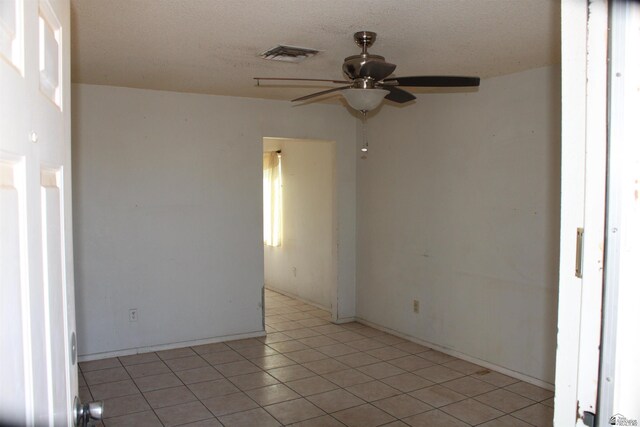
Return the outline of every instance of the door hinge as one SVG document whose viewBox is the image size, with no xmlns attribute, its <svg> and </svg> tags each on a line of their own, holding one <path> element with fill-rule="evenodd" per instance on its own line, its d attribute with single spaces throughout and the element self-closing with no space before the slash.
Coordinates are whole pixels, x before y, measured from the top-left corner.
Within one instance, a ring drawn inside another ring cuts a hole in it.
<svg viewBox="0 0 640 427">
<path fill-rule="evenodd" d="M 583 246 L 584 228 L 577 228 L 576 241 L 576 248 L 575 271 L 575 276 L 582 279 L 583 261 Z"/>
</svg>

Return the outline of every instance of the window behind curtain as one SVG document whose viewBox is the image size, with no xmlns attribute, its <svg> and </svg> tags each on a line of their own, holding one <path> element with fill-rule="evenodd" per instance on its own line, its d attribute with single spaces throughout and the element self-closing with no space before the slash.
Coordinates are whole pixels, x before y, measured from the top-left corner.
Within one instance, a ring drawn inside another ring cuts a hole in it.
<svg viewBox="0 0 640 427">
<path fill-rule="evenodd" d="M 280 246 L 282 241 L 282 182 L 281 159 L 280 153 L 274 152 L 263 153 L 263 209 L 264 231 L 263 239 L 265 245 L 272 246 Z"/>
</svg>

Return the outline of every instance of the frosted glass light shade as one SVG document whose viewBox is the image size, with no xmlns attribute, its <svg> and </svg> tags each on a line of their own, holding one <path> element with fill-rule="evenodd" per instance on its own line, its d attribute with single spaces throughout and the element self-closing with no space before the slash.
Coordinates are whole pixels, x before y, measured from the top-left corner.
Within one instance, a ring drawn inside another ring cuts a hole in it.
<svg viewBox="0 0 640 427">
<path fill-rule="evenodd" d="M 378 107 L 389 92 L 388 90 L 380 89 L 357 89 L 349 88 L 351 89 L 346 89 L 341 92 L 351 107 L 360 111 L 370 111 Z"/>
</svg>

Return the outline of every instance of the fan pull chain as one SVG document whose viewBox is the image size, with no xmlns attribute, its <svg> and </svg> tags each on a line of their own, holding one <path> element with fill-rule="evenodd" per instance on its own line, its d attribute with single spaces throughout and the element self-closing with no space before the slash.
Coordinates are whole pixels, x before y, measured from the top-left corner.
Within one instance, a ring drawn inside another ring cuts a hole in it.
<svg viewBox="0 0 640 427">
<path fill-rule="evenodd" d="M 362 138 L 362 144 L 361 151 L 364 153 L 368 152 L 368 148 L 367 129 L 367 113 L 366 111 L 362 111 L 363 117 Z M 364 155 L 363 158 L 365 158 Z"/>
</svg>

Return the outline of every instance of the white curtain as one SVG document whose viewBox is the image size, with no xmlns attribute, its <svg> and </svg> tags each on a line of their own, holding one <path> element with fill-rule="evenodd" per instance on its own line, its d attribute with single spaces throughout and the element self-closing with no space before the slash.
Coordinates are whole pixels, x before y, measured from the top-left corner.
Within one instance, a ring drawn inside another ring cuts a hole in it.
<svg viewBox="0 0 640 427">
<path fill-rule="evenodd" d="M 265 245 L 274 246 L 280 246 L 282 241 L 282 182 L 281 157 L 279 153 L 275 152 L 263 153 L 263 208 L 264 230 L 263 240 Z"/>
</svg>

